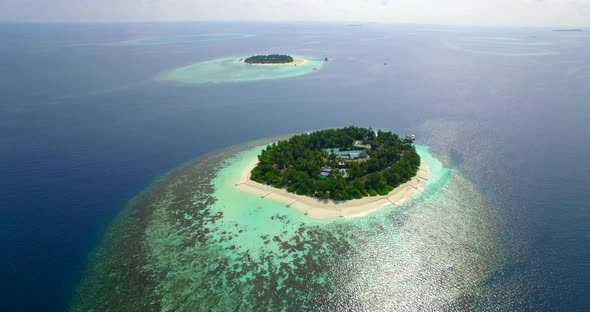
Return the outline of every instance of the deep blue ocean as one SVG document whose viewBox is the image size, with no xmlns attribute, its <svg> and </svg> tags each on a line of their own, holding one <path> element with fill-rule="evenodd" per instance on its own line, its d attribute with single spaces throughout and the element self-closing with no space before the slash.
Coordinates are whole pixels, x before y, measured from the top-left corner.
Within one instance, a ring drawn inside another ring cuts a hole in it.
<svg viewBox="0 0 590 312">
<path fill-rule="evenodd" d="M 589 311 L 590 305 L 590 167 L 587 162 L 590 149 L 590 32 L 554 32 L 545 28 L 516 29 L 404 25 L 289 24 L 163 23 L 149 24 L 0 24 L 0 311 L 64 311 L 88 257 L 106 229 L 127 201 L 163 174 L 182 163 L 210 151 L 253 140 L 321 128 L 352 125 L 386 128 L 401 133 L 414 133 L 450 167 L 471 179 L 490 204 L 501 230 L 503 262 L 489 279 L 489 302 L 507 301 L 503 306 L 515 310 Z M 195 62 L 268 51 L 327 57 L 331 60 L 317 73 L 289 79 L 214 85 L 182 85 L 155 81 L 158 73 Z M 119 44 L 128 39 L 157 38 L 142 45 Z M 507 291 L 519 288 L 519 298 L 511 298 Z M 228 36 L 222 34 L 245 34 L 250 36 Z"/>
</svg>

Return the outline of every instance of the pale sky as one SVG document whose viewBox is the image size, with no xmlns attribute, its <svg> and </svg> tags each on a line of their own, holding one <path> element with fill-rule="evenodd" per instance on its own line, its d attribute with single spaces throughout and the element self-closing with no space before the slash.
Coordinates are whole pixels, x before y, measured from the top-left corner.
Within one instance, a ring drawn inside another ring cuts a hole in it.
<svg viewBox="0 0 590 312">
<path fill-rule="evenodd" d="M 0 0 L 0 20 L 9 21 L 64 21 L 73 22 L 96 21 L 210 21 L 215 20 L 230 21 L 329 21 L 440 24 L 511 26 L 590 26 L 590 0 L 399 0 L 210 0 L 16 0 Z"/>
</svg>

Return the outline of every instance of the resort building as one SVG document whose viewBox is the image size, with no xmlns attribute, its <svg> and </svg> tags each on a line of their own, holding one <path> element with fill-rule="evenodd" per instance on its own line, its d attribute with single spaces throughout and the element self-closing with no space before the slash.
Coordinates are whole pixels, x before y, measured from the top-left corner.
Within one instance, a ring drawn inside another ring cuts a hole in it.
<svg viewBox="0 0 590 312">
<path fill-rule="evenodd" d="M 328 178 L 331 174 L 332 172 L 336 172 L 335 169 L 332 168 L 328 166 L 326 166 L 321 168 L 320 178 Z M 343 168 L 340 168 L 336 171 L 342 176 L 345 178 L 349 177 L 348 176 L 347 170 Z"/>
<path fill-rule="evenodd" d="M 412 134 L 413 135 L 406 135 L 404 141 L 404 142 L 408 143 L 412 143 L 416 140 L 416 136 Z"/>
<path fill-rule="evenodd" d="M 325 166 L 327 167 L 322 167 L 321 170 L 320 177 L 322 178 L 326 178 L 330 175 L 333 170 L 331 167 Z"/>
<path fill-rule="evenodd" d="M 341 151 L 341 150 L 337 148 L 332 148 L 334 149 L 325 149 L 323 150 L 326 155 L 335 154 L 335 155 L 338 159 L 347 160 L 354 160 L 363 159 L 367 158 L 368 155 L 366 150 L 345 150 Z"/>
</svg>

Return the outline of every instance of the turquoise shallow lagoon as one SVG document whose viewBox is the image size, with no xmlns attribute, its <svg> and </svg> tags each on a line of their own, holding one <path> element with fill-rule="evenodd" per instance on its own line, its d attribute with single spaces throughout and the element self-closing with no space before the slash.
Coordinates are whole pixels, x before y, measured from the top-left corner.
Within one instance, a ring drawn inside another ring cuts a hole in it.
<svg viewBox="0 0 590 312">
<path fill-rule="evenodd" d="M 237 56 L 200 62 L 177 68 L 160 74 L 157 78 L 158 80 L 188 84 L 206 84 L 231 83 L 278 79 L 282 79 L 296 77 L 310 74 L 321 69 L 326 62 L 322 59 L 313 59 L 297 56 L 293 58 L 302 58 L 307 60 L 306 64 L 294 65 L 263 65 L 247 64 L 240 60 L 247 58 Z"/>
<path fill-rule="evenodd" d="M 226 161 L 225 167 L 219 171 L 213 182 L 215 189 L 214 195 L 217 201 L 210 208 L 217 213 L 223 213 L 224 217 L 210 230 L 223 229 L 224 235 L 231 231 L 248 229 L 226 244 L 234 244 L 236 249 L 231 249 L 232 254 L 237 250 L 244 252 L 249 251 L 253 258 L 260 257 L 259 251 L 269 248 L 261 237 L 267 236 L 274 237 L 278 235 L 289 235 L 288 239 L 292 239 L 297 233 L 300 223 L 313 224 L 326 224 L 336 222 L 355 222 L 355 220 L 338 218 L 326 219 L 314 219 L 307 216 L 295 209 L 289 208 L 283 203 L 262 198 L 256 195 L 240 191 L 233 186 L 238 181 L 243 169 L 255 160 L 265 146 L 261 146 L 240 153 Z M 428 146 L 417 146 L 417 150 L 421 157 L 429 163 L 431 172 L 427 185 L 424 189 L 415 194 L 412 200 L 422 200 L 431 196 L 448 182 L 449 169 L 444 167 L 441 162 L 432 156 L 428 151 Z M 392 205 L 383 209 L 384 211 L 376 212 L 377 216 L 369 216 L 365 218 L 377 218 L 394 210 L 401 210 L 405 205 L 396 208 Z M 291 220 L 289 228 L 282 223 L 273 220 L 280 217 Z"/>
<path fill-rule="evenodd" d="M 234 185 L 244 167 L 257 157 L 265 144 L 253 143 L 211 154 L 187 163 L 163 177 L 134 199 L 115 222 L 94 254 L 72 302 L 71 309 L 75 311 L 98 309 L 177 311 L 196 310 L 213 311 L 252 310 L 284 311 L 293 310 L 374 310 L 379 309 L 414 310 L 418 308 L 441 309 L 450 302 L 474 295 L 495 261 L 496 236 L 494 224 L 487 213 L 486 204 L 470 182 L 447 168 L 431 154 L 426 146 L 417 146 L 417 152 L 430 164 L 431 174 L 426 187 L 404 205 L 388 207 L 362 218 L 315 220 L 282 204 L 237 190 Z"/>
<path fill-rule="evenodd" d="M 533 38 L 529 38 L 493 37 L 463 37 L 446 44 L 449 48 L 460 51 L 488 55 L 506 56 L 519 57 L 544 56 L 558 55 L 559 53 L 553 50 L 553 46 L 550 42 L 546 42 Z"/>
</svg>

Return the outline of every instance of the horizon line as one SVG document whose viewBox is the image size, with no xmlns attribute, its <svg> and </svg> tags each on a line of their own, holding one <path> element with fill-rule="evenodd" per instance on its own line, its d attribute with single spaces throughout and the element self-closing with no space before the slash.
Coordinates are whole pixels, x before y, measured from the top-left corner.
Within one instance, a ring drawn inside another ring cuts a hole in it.
<svg viewBox="0 0 590 312">
<path fill-rule="evenodd" d="M 583 26 L 577 25 L 505 25 L 483 24 L 466 24 L 460 23 L 454 24 L 432 23 L 395 22 L 377 21 L 362 21 L 340 20 L 247 20 L 156 20 L 133 20 L 129 21 L 117 20 L 108 21 L 102 20 L 89 20 L 85 21 L 67 20 L 60 21 L 52 20 L 0 20 L 0 24 L 59 24 L 72 25 L 95 24 L 169 24 L 192 23 L 214 23 L 237 24 L 303 24 L 307 23 L 312 24 L 354 24 L 359 26 L 372 24 L 375 25 L 402 25 L 456 27 L 470 27 L 493 28 L 524 28 L 567 29 L 589 29 L 590 25 Z"/>
</svg>

